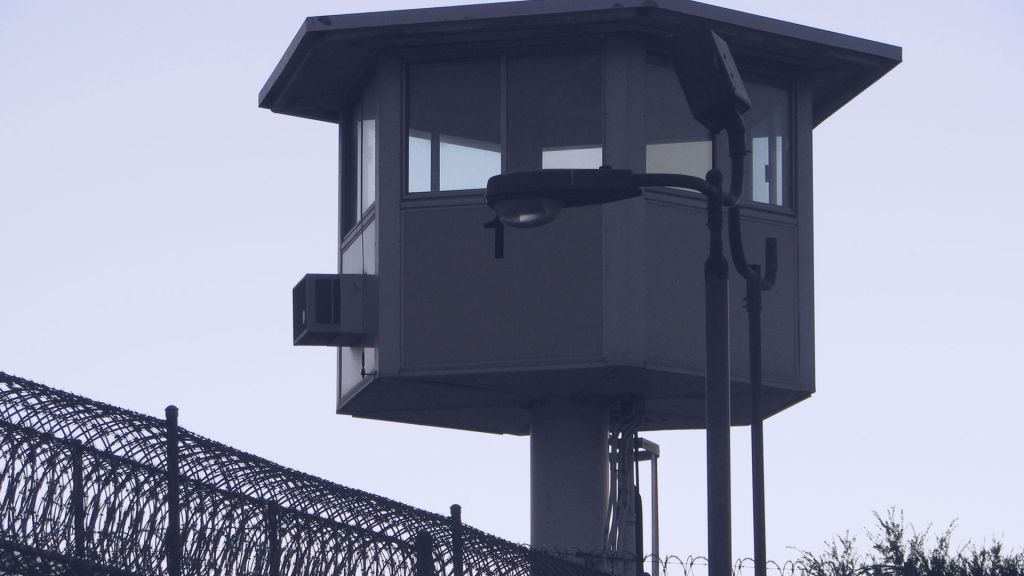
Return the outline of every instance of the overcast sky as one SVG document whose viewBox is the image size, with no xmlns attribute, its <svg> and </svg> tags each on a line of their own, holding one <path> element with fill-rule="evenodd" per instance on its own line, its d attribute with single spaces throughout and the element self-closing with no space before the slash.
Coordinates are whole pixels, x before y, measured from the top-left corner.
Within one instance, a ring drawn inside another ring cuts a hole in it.
<svg viewBox="0 0 1024 576">
<path fill-rule="evenodd" d="M 335 356 L 330 349 L 291 347 L 290 289 L 304 273 L 336 271 L 336 131 L 330 124 L 276 115 L 256 107 L 257 95 L 305 16 L 445 4 L 407 1 L 78 1 L 2 0 L 0 21 L 0 370 L 156 416 L 171 402 L 180 406 L 183 427 L 286 465 L 443 514 L 458 501 L 468 523 L 515 541 L 528 541 L 528 439 L 373 422 L 334 415 Z M 1022 312 L 1024 194 L 1018 177 L 1024 153 L 1021 110 L 1024 3 L 1014 0 L 980 2 L 796 1 L 720 1 L 721 5 L 904 47 L 904 63 L 815 130 L 816 396 L 766 423 L 769 558 L 795 558 L 793 547 L 818 551 L 833 534 L 870 526 L 873 512 L 895 506 L 920 528 L 959 520 L 958 536 L 978 541 L 998 537 L 1017 550 L 1024 546 Z M 649 434 L 662 448 L 662 551 L 682 556 L 705 553 L 704 433 L 693 431 Z M 748 429 L 734 430 L 734 552 L 750 556 Z"/>
</svg>

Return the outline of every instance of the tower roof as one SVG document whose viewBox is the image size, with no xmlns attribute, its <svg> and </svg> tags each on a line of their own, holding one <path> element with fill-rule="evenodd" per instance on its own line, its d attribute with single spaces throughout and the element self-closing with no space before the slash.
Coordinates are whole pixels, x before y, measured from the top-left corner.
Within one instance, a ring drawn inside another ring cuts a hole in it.
<svg viewBox="0 0 1024 576">
<path fill-rule="evenodd" d="M 900 47 L 687 0 L 529 0 L 523 1 L 313 17 L 306 19 L 260 93 L 259 106 L 279 113 L 335 123 L 379 54 L 395 49 L 484 43 L 545 41 L 570 35 L 576 39 L 620 32 L 644 34 L 656 42 L 701 27 L 711 27 L 728 42 L 736 58 L 754 57 L 776 61 L 806 71 L 811 75 L 813 95 L 813 121 L 816 126 L 902 61 Z"/>
</svg>

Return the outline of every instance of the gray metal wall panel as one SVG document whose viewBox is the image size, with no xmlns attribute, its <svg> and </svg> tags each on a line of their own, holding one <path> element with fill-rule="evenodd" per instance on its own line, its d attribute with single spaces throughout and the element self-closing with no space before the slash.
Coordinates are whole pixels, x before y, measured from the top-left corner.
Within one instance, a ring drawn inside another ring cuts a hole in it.
<svg viewBox="0 0 1024 576">
<path fill-rule="evenodd" d="M 647 258 L 646 321 L 647 327 L 647 362 L 653 366 L 692 371 L 702 374 L 705 360 L 703 264 L 707 253 L 706 213 L 700 203 L 684 204 L 649 201 L 647 209 L 647 226 L 645 239 Z"/>
<path fill-rule="evenodd" d="M 478 207 L 450 207 L 404 209 L 402 216 L 404 244 L 402 263 L 403 372 L 445 366 L 454 368 L 486 364 L 532 365 L 538 362 L 578 361 L 602 356 L 602 298 L 601 209 L 597 207 L 565 211 L 560 218 L 548 226 L 527 230 L 506 229 L 505 259 L 493 258 L 493 232 L 482 227 L 494 214 L 482 204 Z"/>
<path fill-rule="evenodd" d="M 368 350 L 362 347 L 340 347 L 338 375 L 339 381 L 339 398 L 346 398 L 362 379 L 362 373 L 364 369 L 364 355 Z M 376 258 L 376 253 L 369 253 L 367 246 L 367 236 L 374 233 L 371 228 L 376 229 L 375 225 L 363 230 L 354 240 L 350 242 L 342 253 L 341 262 L 341 273 L 346 274 L 364 274 L 366 267 L 366 259 L 371 258 Z M 372 349 L 370 360 L 371 364 L 368 369 L 372 371 L 376 358 L 376 349 Z M 372 330 L 376 327 L 367 327 Z"/>
<path fill-rule="evenodd" d="M 648 281 L 646 292 L 647 360 L 650 367 L 680 370 L 702 375 L 705 361 L 703 264 L 708 246 L 705 211 L 699 202 L 668 202 L 650 201 L 647 210 L 647 233 L 646 237 Z M 800 281 L 799 256 L 796 245 L 797 231 L 791 217 L 748 210 L 743 222 L 745 244 L 751 263 L 763 263 L 764 238 L 777 237 L 779 245 L 779 275 L 775 288 L 764 295 L 763 330 L 763 358 L 766 383 L 800 390 L 807 389 L 800 379 L 798 364 L 798 286 Z M 732 378 L 746 380 L 749 376 L 747 315 L 743 305 L 745 285 L 737 273 L 730 271 L 730 300 Z"/>
<path fill-rule="evenodd" d="M 799 319 L 798 302 L 798 288 L 801 276 L 798 265 L 799 254 L 796 242 L 798 231 L 789 217 L 771 215 L 766 217 L 754 210 L 747 209 L 742 224 L 747 257 L 750 264 L 764 265 L 764 239 L 775 236 L 778 243 L 778 271 L 775 286 L 769 291 L 763 292 L 762 341 L 763 380 L 768 385 L 781 385 L 789 389 L 803 389 L 798 368 Z M 749 381 L 748 317 L 744 304 L 746 290 L 745 281 L 734 270 L 730 276 L 730 313 L 732 378 Z"/>
</svg>

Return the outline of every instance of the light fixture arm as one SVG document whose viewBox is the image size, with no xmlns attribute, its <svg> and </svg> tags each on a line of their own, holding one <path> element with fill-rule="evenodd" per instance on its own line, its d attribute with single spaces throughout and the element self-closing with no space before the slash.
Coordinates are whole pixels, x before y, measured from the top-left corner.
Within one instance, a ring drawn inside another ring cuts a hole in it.
<svg viewBox="0 0 1024 576">
<path fill-rule="evenodd" d="M 741 197 L 744 177 L 744 161 L 748 151 L 746 144 L 746 134 L 745 125 L 741 113 L 737 109 L 736 114 L 737 119 L 731 128 L 726 131 L 730 158 L 730 186 L 728 194 L 724 197 L 723 202 L 726 206 L 735 206 Z"/>
<path fill-rule="evenodd" d="M 729 238 L 730 250 L 734 265 L 738 273 L 749 282 L 754 282 L 760 291 L 767 291 L 773 287 L 777 274 L 777 239 L 773 237 L 765 239 L 765 255 L 764 272 L 762 276 L 761 266 L 751 265 L 747 261 L 743 245 L 740 212 L 738 204 L 731 204 L 728 212 L 729 224 Z"/>
<path fill-rule="evenodd" d="M 682 174 L 658 173 L 650 174 L 635 174 L 633 177 L 633 182 L 638 188 L 655 187 L 667 187 L 688 189 L 696 191 L 708 197 L 718 194 L 718 190 L 707 180 L 693 176 Z"/>
</svg>

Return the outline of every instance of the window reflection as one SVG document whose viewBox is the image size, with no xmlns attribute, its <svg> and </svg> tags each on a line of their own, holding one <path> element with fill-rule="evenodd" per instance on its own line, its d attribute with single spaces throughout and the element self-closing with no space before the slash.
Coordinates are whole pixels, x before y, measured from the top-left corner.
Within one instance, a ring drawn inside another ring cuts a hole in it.
<svg viewBox="0 0 1024 576">
<path fill-rule="evenodd" d="M 442 134 L 439 136 L 440 170 L 440 190 L 456 190 L 484 188 L 488 179 L 501 172 L 501 144 Z"/>
<path fill-rule="evenodd" d="M 603 165 L 603 72 L 600 52 L 517 56 L 495 58 L 411 64 L 408 69 L 407 191 L 411 193 L 482 189 L 490 176 L 506 171 L 546 168 L 594 168 Z M 703 178 L 716 161 L 729 178 L 726 146 L 714 146 L 705 128 L 692 117 L 674 71 L 667 60 L 652 56 L 647 65 L 644 115 L 646 172 L 677 173 Z M 745 77 L 753 108 L 745 114 L 748 138 L 743 197 L 754 203 L 784 207 L 791 205 L 792 112 L 787 82 Z M 361 210 L 374 201 L 376 193 L 375 170 L 375 117 L 362 115 L 358 123 L 360 148 L 359 174 Z M 502 103 L 502 90 L 507 90 L 506 102 Z"/>
<path fill-rule="evenodd" d="M 674 70 L 667 61 L 648 62 L 645 98 L 645 133 L 646 171 L 650 173 L 662 173 L 683 174 L 703 178 L 712 166 L 712 153 L 713 147 L 706 129 L 694 119 L 689 109 Z"/>
<path fill-rule="evenodd" d="M 541 168 L 547 169 L 559 168 L 563 169 L 598 168 L 602 165 L 603 157 L 603 148 L 599 145 L 587 146 L 551 147 L 542 149 Z"/>
<path fill-rule="evenodd" d="M 728 175 L 729 158 L 723 136 L 719 134 L 720 146 L 713 146 L 706 129 L 692 117 L 674 71 L 667 61 L 654 58 L 648 62 L 645 97 L 645 170 L 650 173 L 679 173 L 703 178 L 712 166 L 716 147 L 719 155 L 717 165 Z M 744 116 L 747 132 L 749 153 L 746 159 L 743 198 L 756 203 L 777 206 L 788 206 L 791 201 L 788 192 L 791 151 L 791 111 L 788 88 L 785 83 L 768 81 L 758 78 L 743 77 L 753 106 Z"/>
<path fill-rule="evenodd" d="M 603 163 L 603 69 L 601 52 L 594 52 L 436 62 L 413 63 L 408 68 L 407 192 L 412 193 L 483 189 L 490 177 L 508 171 L 547 168 L 599 168 Z M 508 93 L 503 103 L 503 89 Z"/>
<path fill-rule="evenodd" d="M 367 208 L 375 202 L 377 189 L 376 174 L 376 120 L 372 118 L 368 106 L 364 108 L 363 119 L 357 124 L 360 132 L 359 165 L 360 213 L 365 212 Z"/>
<path fill-rule="evenodd" d="M 377 102 L 374 85 L 372 81 L 367 84 L 358 100 L 349 111 L 341 134 L 343 141 L 342 148 L 344 156 L 343 163 L 344 168 L 341 203 L 342 227 L 346 232 L 362 219 L 363 215 L 376 201 L 378 184 L 377 179 L 378 156 L 377 151 Z"/>
<path fill-rule="evenodd" d="M 408 141 L 408 189 L 409 193 L 429 192 L 431 188 L 431 137 L 429 132 L 410 129 Z"/>
<path fill-rule="evenodd" d="M 752 200 L 756 202 L 784 206 L 783 155 L 785 144 L 783 136 L 754 136 L 752 140 L 750 159 L 752 176 L 751 182 L 752 190 Z"/>
<path fill-rule="evenodd" d="M 744 117 L 750 139 L 747 172 L 749 198 L 758 203 L 780 206 L 789 205 L 786 190 L 788 183 L 786 176 L 790 167 L 791 117 L 789 93 L 784 84 L 755 79 L 746 81 L 752 107 Z"/>
<path fill-rule="evenodd" d="M 501 68 L 499 59 L 417 63 L 408 68 L 408 87 L 407 190 L 411 193 L 474 189 L 484 188 L 488 178 L 501 172 L 502 157 L 500 108 L 501 104 Z"/>
<path fill-rule="evenodd" d="M 712 164 L 712 141 L 701 141 L 697 142 L 675 142 L 646 144 L 646 171 L 650 173 L 668 173 L 683 174 L 704 177 Z"/>
<path fill-rule="evenodd" d="M 532 170 L 542 168 L 597 168 L 602 164 L 603 150 L 603 72 L 600 52 L 513 57 L 508 59 L 509 111 L 509 149 L 508 170 Z"/>
</svg>

